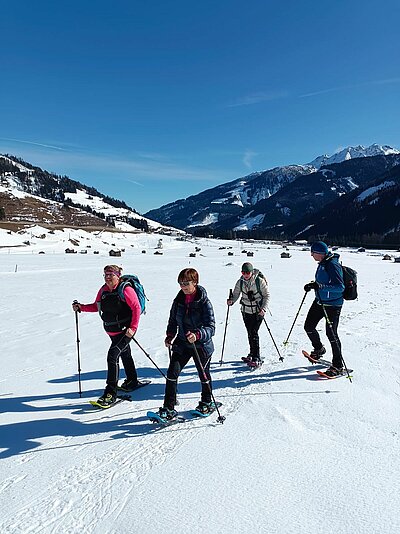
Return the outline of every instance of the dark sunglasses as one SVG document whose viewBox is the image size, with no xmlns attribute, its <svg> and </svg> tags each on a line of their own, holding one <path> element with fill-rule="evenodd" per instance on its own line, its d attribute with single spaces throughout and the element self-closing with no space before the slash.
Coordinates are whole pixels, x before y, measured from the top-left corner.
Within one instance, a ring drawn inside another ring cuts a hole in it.
<svg viewBox="0 0 400 534">
<path fill-rule="evenodd" d="M 253 274 L 249 271 L 242 271 L 242 275 L 251 274 Z"/>
<path fill-rule="evenodd" d="M 178 285 L 185 287 L 189 286 L 191 282 L 192 281 L 181 281 L 177 283 L 180 284 Z"/>
</svg>

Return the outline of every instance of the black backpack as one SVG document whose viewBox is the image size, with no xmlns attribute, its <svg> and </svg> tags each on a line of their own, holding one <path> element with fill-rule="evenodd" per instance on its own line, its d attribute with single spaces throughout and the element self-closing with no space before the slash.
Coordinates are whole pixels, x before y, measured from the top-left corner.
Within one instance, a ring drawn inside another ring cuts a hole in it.
<svg viewBox="0 0 400 534">
<path fill-rule="evenodd" d="M 349 267 L 342 265 L 343 275 L 343 280 L 345 288 L 343 294 L 344 300 L 354 300 L 358 298 L 357 285 L 357 272 L 353 269 Z"/>
</svg>

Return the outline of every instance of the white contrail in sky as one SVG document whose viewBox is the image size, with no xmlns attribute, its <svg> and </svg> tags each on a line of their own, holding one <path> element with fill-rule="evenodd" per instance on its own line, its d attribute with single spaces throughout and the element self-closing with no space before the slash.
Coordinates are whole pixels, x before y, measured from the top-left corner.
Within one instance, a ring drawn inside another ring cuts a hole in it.
<svg viewBox="0 0 400 534">
<path fill-rule="evenodd" d="M 57 146 L 40 143 L 29 141 L 17 139 L 9 138 L 0 138 L 0 140 L 7 141 L 9 141 L 21 143 L 47 148 L 56 149 L 54 150 L 66 151 L 66 149 Z"/>
<path fill-rule="evenodd" d="M 374 80 L 357 84 L 353 84 L 335 87 L 330 88 L 308 93 L 303 94 L 298 96 L 300 98 L 304 98 L 329 93 L 358 88 L 363 87 L 378 85 L 385 85 L 399 83 L 400 79 L 398 76 L 394 78 L 378 80 Z"/>
</svg>

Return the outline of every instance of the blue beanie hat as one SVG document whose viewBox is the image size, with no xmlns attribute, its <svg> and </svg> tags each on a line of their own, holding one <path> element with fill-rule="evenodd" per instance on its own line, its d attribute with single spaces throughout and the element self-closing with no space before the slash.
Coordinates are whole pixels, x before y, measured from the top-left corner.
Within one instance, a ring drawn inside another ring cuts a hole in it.
<svg viewBox="0 0 400 534">
<path fill-rule="evenodd" d="M 311 247 L 311 252 L 314 252 L 320 254 L 328 254 L 329 250 L 328 251 L 328 247 L 325 242 L 320 241 L 316 241 L 318 242 L 313 243 Z"/>
</svg>

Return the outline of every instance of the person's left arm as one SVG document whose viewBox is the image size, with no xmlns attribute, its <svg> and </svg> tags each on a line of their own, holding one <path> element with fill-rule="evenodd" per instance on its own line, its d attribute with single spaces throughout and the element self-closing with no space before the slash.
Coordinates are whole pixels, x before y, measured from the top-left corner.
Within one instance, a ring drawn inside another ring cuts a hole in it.
<svg viewBox="0 0 400 534">
<path fill-rule="evenodd" d="M 126 303 L 132 311 L 132 317 L 131 322 L 129 327 L 125 333 L 128 337 L 133 337 L 137 330 L 141 313 L 141 309 L 139 301 L 136 293 L 134 289 L 127 285 L 124 289 L 124 296 Z"/>
<path fill-rule="evenodd" d="M 210 301 L 207 297 L 203 304 L 203 324 L 197 328 L 195 333 L 197 341 L 205 343 L 211 340 L 215 333 L 215 320 L 213 308 Z"/>
<path fill-rule="evenodd" d="M 269 300 L 269 296 L 268 285 L 267 281 L 263 278 L 259 278 L 260 286 L 260 291 L 262 298 L 259 305 L 260 307 L 260 314 L 263 315 L 266 313 Z"/>
</svg>

